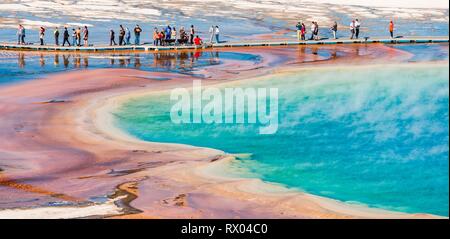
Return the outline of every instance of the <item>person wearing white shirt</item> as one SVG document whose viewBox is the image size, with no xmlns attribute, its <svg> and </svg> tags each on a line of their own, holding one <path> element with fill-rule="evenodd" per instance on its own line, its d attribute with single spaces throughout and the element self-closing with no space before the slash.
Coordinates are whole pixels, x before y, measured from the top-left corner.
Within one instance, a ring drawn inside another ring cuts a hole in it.
<svg viewBox="0 0 450 239">
<path fill-rule="evenodd" d="M 350 25 L 351 36 L 350 39 L 353 39 L 355 34 L 355 21 L 353 20 Z"/>
<path fill-rule="evenodd" d="M 210 43 L 213 43 L 215 35 L 215 27 L 213 26 L 211 26 L 209 30 L 210 36 Z"/>
<path fill-rule="evenodd" d="M 312 22 L 311 29 L 311 36 L 309 40 L 314 40 L 314 36 L 316 31 L 316 27 L 315 22 Z"/>
<path fill-rule="evenodd" d="M 218 43 L 220 43 L 219 36 L 220 33 L 219 28 L 218 26 L 215 26 L 215 33 L 214 31 L 215 35 L 216 41 Z"/>
<path fill-rule="evenodd" d="M 336 39 L 337 39 L 337 33 L 338 25 L 336 21 L 335 21 L 332 27 L 331 26 L 331 30 L 333 34 L 333 38 Z"/>
<path fill-rule="evenodd" d="M 19 25 L 17 32 L 17 35 L 18 39 L 17 44 L 21 45 L 19 44 L 21 44 L 22 34 L 22 25 Z"/>
</svg>

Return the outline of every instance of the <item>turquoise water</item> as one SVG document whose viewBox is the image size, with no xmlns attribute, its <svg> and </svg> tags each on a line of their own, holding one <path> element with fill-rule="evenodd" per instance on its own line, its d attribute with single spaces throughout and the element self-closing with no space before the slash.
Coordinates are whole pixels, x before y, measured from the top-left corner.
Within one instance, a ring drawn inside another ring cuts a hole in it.
<svg viewBox="0 0 450 239">
<path fill-rule="evenodd" d="M 247 176 L 258 177 L 264 180 L 278 183 L 314 194 L 349 202 L 361 203 L 369 206 L 405 212 L 421 212 L 449 216 L 449 65 L 435 65 L 421 66 L 414 63 L 400 66 L 358 67 L 351 69 L 318 69 L 273 76 L 255 81 L 239 83 L 238 87 L 277 87 L 279 91 L 279 129 L 275 135 L 258 135 L 258 125 L 250 124 L 186 124 L 178 125 L 171 122 L 169 113 L 171 106 L 169 95 L 140 98 L 126 103 L 116 114 L 117 124 L 133 135 L 148 141 L 173 142 L 216 148 L 231 153 L 246 153 L 252 156 L 240 159 L 231 167 L 237 171 L 247 171 Z"/>
</svg>

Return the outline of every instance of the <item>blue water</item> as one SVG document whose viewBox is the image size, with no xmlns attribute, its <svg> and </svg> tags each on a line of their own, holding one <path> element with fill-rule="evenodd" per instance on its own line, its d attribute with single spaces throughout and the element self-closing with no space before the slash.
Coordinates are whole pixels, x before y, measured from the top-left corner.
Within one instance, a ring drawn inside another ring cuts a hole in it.
<svg viewBox="0 0 450 239">
<path fill-rule="evenodd" d="M 416 45 L 408 44 L 394 44 L 392 45 L 386 45 L 388 46 L 397 49 L 405 51 L 414 54 L 412 58 L 408 59 L 409 62 L 416 62 L 439 61 L 449 61 L 449 51 L 448 44 L 414 44 Z"/>
<path fill-rule="evenodd" d="M 415 213 L 421 212 L 449 216 L 449 65 L 428 65 L 409 64 L 401 66 L 357 67 L 353 69 L 318 69 L 273 76 L 256 81 L 241 83 L 238 87 L 277 87 L 279 91 L 279 129 L 275 135 L 258 135 L 258 124 L 175 124 L 171 122 L 169 112 L 172 105 L 168 95 L 139 98 L 125 104 L 115 114 L 118 125 L 133 135 L 148 141 L 172 142 L 216 148 L 231 153 L 244 153 L 252 156 L 241 158 L 231 166 L 235 171 L 246 172 L 244 176 L 258 177 L 266 181 L 274 182 L 314 194 L 349 202 L 365 204 L 372 207 Z"/>
<path fill-rule="evenodd" d="M 261 60 L 260 56 L 251 54 L 243 53 L 208 51 L 185 52 L 171 53 L 167 52 L 155 53 L 138 53 L 134 54 L 130 53 L 116 54 L 111 53 L 99 54 L 81 54 L 71 53 L 41 54 L 33 52 L 0 51 L 0 85 L 16 83 L 23 81 L 36 79 L 44 77 L 48 74 L 67 71 L 82 69 L 115 68 L 132 68 L 146 71 L 173 72 L 192 75 L 192 72 L 202 67 L 222 64 L 224 60 L 251 61 L 256 63 Z M 198 77 L 203 77 L 199 74 Z"/>
</svg>

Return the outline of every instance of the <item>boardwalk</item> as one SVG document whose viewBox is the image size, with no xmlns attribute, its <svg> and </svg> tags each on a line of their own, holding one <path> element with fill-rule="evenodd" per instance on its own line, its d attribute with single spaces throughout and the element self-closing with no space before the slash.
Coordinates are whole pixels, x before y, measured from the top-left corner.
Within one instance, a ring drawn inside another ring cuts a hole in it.
<svg viewBox="0 0 450 239">
<path fill-rule="evenodd" d="M 15 50 L 38 51 L 73 51 L 94 52 L 117 51 L 149 51 L 172 50 L 185 50 L 203 48 L 201 49 L 212 48 L 248 47 L 269 46 L 303 45 L 345 44 L 372 44 L 376 43 L 391 44 L 414 43 L 449 43 L 449 36 L 437 37 L 424 37 L 405 37 L 392 39 L 388 38 L 375 38 L 345 39 L 325 39 L 317 41 L 312 40 L 310 41 L 299 41 L 293 40 L 287 41 L 267 40 L 235 42 L 230 42 L 211 44 L 206 44 L 202 46 L 154 46 L 149 44 L 145 44 L 136 46 L 135 45 L 119 46 L 99 45 L 86 47 L 66 47 L 50 45 L 46 45 L 42 46 L 38 45 L 20 45 L 8 43 L 0 43 L 0 50 Z"/>
</svg>

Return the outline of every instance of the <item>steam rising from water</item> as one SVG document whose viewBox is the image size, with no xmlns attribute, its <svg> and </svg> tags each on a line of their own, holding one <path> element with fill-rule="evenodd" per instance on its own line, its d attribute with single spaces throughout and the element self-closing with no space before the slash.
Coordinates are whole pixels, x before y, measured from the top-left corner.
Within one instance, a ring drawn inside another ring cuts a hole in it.
<svg viewBox="0 0 450 239">
<path fill-rule="evenodd" d="M 345 201 L 364 203 L 370 206 L 408 212 L 424 212 L 448 216 L 448 204 L 449 92 L 448 65 L 430 65 L 410 64 L 398 66 L 357 67 L 305 70 L 298 73 L 275 75 L 267 79 L 242 83 L 241 87 L 278 87 L 280 99 L 280 121 L 278 133 L 270 136 L 258 135 L 258 125 L 175 125 L 171 123 L 169 113 L 170 105 L 168 97 L 154 97 L 138 99 L 123 106 L 118 115 L 118 124 L 132 134 L 145 140 L 182 143 L 217 148 L 232 153 L 248 153 L 252 156 L 244 158 L 231 166 L 237 172 L 247 171 L 247 176 L 256 176 L 268 181 L 280 183 L 312 193 Z"/>
</svg>

